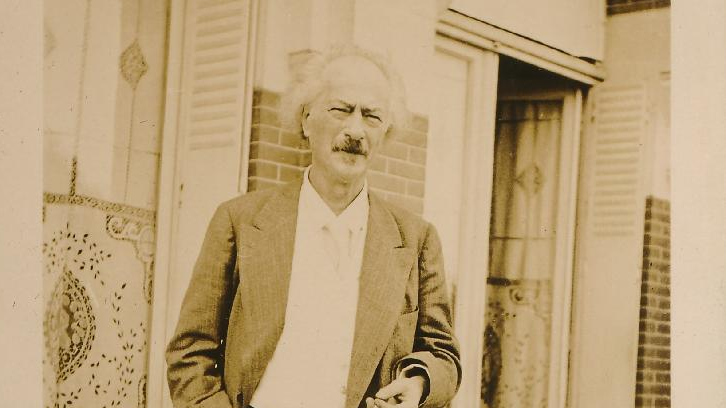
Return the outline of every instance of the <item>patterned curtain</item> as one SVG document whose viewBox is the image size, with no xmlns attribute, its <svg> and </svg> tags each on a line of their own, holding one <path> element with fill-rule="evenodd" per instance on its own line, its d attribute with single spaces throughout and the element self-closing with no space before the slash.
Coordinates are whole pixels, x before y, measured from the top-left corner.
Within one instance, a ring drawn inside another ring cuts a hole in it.
<svg viewBox="0 0 726 408">
<path fill-rule="evenodd" d="M 486 328 L 484 335 L 483 373 L 481 392 L 482 406 L 490 408 L 524 408 L 547 407 L 550 346 L 552 285 L 554 274 L 559 150 L 561 130 L 562 101 L 523 101 L 506 101 L 498 103 L 495 147 L 494 180 L 490 237 L 490 260 L 487 290 Z"/>
</svg>

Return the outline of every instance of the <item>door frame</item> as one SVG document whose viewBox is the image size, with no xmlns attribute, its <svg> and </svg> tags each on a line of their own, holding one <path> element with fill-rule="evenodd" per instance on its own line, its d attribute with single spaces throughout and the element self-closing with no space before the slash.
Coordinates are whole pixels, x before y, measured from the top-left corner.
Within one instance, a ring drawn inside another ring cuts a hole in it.
<svg viewBox="0 0 726 408">
<path fill-rule="evenodd" d="M 154 265 L 152 305 L 148 359 L 147 390 L 147 406 L 163 407 L 168 396 L 165 381 L 165 352 L 167 303 L 170 267 L 172 252 L 172 233 L 174 229 L 174 203 L 180 199 L 176 186 L 176 176 L 180 99 L 179 95 L 182 81 L 182 64 L 186 1 L 169 3 L 169 25 L 164 122 L 163 124 L 156 226 L 156 243 Z"/>
<path fill-rule="evenodd" d="M 575 90 L 563 108 L 563 115 L 571 115 L 568 128 L 573 137 L 568 146 L 563 146 L 561 165 L 572 166 L 569 181 L 560 185 L 560 195 L 566 197 L 570 206 L 566 217 L 558 221 L 558 227 L 567 233 L 558 249 L 563 252 L 557 254 L 558 263 L 556 267 L 565 267 L 567 280 L 555 290 L 560 294 L 569 294 L 571 302 L 559 308 L 559 313 L 552 317 L 558 319 L 557 324 L 561 334 L 552 344 L 559 344 L 556 359 L 563 368 L 549 377 L 557 380 L 550 388 L 548 408 L 568 406 L 571 389 L 567 383 L 577 381 L 571 378 L 569 368 L 572 349 L 570 340 L 572 320 L 572 302 L 577 294 L 573 292 L 574 284 L 577 217 L 583 217 L 577 214 L 578 202 L 578 180 L 581 170 L 581 129 L 584 105 L 583 94 L 590 86 L 600 83 L 605 77 L 604 70 L 596 65 L 529 39 L 449 10 L 441 15 L 436 26 L 437 38 L 445 37 L 453 41 L 513 58 L 570 79 Z M 473 393 L 471 381 L 479 381 L 481 377 L 481 366 L 473 379 L 467 380 L 467 371 L 464 372 L 464 382 L 453 406 L 462 407 L 476 407 L 480 404 L 475 395 L 463 396 L 467 392 Z M 474 308 L 481 311 L 481 319 L 485 319 L 483 301 L 474 299 Z M 456 332 L 460 338 L 474 333 L 466 328 Z M 463 342 L 462 351 L 467 348 L 482 350 L 483 345 L 471 346 Z M 488 248 L 489 224 L 487 219 L 486 245 L 481 248 Z M 496 95 L 492 101 L 485 101 L 496 106 Z M 477 334 L 477 340 L 483 336 L 483 330 Z M 492 156 L 490 170 L 493 170 L 493 149 Z M 491 134 L 493 148 L 494 130 Z M 457 302 L 457 311 L 462 309 Z M 480 367 L 481 354 L 477 363 Z M 488 269 L 488 250 L 486 265 Z M 491 195 L 491 186 L 487 191 Z M 477 288 L 485 288 L 485 284 Z"/>
<path fill-rule="evenodd" d="M 494 162 L 495 116 L 497 102 L 508 99 L 559 99 L 563 101 L 562 122 L 562 137 L 560 146 L 558 200 L 557 238 L 554 269 L 563 279 L 553 279 L 553 302 L 551 332 L 550 367 L 548 391 L 548 407 L 564 408 L 567 404 L 570 346 L 570 333 L 576 225 L 577 192 L 580 163 L 580 142 L 583 95 L 581 87 L 574 82 L 564 82 L 550 89 L 541 81 L 535 85 L 540 89 L 515 92 L 498 90 L 498 54 L 492 49 L 486 49 L 463 39 L 452 38 L 450 29 L 437 34 L 435 45 L 438 50 L 465 60 L 469 63 L 470 92 L 467 96 L 463 174 L 463 186 L 459 257 L 459 270 L 456 276 L 457 282 L 455 330 L 460 342 L 462 361 L 462 383 L 452 407 L 479 406 L 482 370 L 483 338 L 486 315 L 486 282 L 489 264 L 489 239 Z M 481 273 L 483 264 L 486 272 Z M 487 123 L 486 117 L 493 118 Z"/>
<path fill-rule="evenodd" d="M 174 237 L 178 224 L 178 204 L 181 197 L 180 187 L 181 149 L 184 142 L 180 134 L 182 116 L 181 109 L 184 52 L 186 33 L 185 29 L 188 2 L 193 0 L 170 1 L 169 8 L 169 21 L 164 120 L 163 124 L 156 226 L 156 237 L 150 331 L 150 338 L 148 346 L 147 406 L 160 407 L 172 407 L 167 385 L 165 355 L 169 310 L 168 306 L 170 278 L 173 269 L 174 245 Z M 246 65 L 245 90 L 242 104 L 245 108 L 243 123 L 250 124 L 254 79 L 254 68 L 260 13 L 260 0 L 249 0 L 249 41 Z M 247 191 L 247 175 L 249 159 L 248 154 L 242 156 L 240 162 L 238 191 Z M 243 151 L 249 153 L 251 127 L 245 124 L 241 135 Z"/>
<path fill-rule="evenodd" d="M 438 34 L 435 39 L 435 47 L 439 51 L 466 61 L 468 65 L 466 107 L 462 172 L 462 187 L 458 258 L 459 271 L 456 276 L 455 316 L 454 327 L 460 343 L 462 371 L 462 382 L 452 407 L 470 407 L 479 405 L 479 393 L 481 381 L 481 357 L 483 346 L 485 294 L 480 288 L 485 288 L 487 273 L 481 274 L 481 265 L 488 265 L 489 257 L 489 230 L 493 176 L 493 155 L 499 55 Z"/>
</svg>

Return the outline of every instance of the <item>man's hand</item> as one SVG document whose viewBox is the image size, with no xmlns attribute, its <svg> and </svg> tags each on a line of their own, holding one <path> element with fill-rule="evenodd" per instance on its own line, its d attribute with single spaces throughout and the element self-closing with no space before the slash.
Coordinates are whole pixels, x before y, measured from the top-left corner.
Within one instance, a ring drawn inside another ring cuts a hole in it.
<svg viewBox="0 0 726 408">
<path fill-rule="evenodd" d="M 409 378 L 402 377 L 395 380 L 388 385 L 382 388 L 376 393 L 375 398 L 366 397 L 366 408 L 417 408 L 423 395 L 426 379 L 424 376 L 416 375 Z"/>
</svg>

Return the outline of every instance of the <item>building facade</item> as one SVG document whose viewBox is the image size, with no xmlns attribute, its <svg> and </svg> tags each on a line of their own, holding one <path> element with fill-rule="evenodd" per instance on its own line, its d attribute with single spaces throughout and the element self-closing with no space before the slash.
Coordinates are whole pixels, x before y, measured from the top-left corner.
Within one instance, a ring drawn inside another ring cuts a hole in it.
<svg viewBox="0 0 726 408">
<path fill-rule="evenodd" d="M 667 2 L 624 0 L 553 1 L 315 0 L 124 0 L 77 0 L 61 7 L 46 1 L 45 26 L 44 208 L 45 380 L 46 406 L 170 406 L 165 383 L 163 349 L 175 325 L 179 307 L 206 225 L 216 205 L 227 198 L 294 180 L 310 162 L 310 151 L 296 130 L 283 127 L 278 118 L 279 98 L 295 69 L 309 54 L 339 43 L 353 43 L 388 54 L 404 78 L 412 121 L 387 144 L 370 171 L 370 188 L 384 198 L 422 215 L 437 227 L 442 240 L 457 332 L 462 347 L 463 381 L 453 407 L 555 407 L 670 406 L 669 147 L 669 8 Z"/>
</svg>

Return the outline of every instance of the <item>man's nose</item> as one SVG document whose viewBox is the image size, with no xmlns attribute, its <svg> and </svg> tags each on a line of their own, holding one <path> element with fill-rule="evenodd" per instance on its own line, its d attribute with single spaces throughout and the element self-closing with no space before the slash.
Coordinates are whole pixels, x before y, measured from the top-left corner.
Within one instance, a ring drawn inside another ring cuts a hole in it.
<svg viewBox="0 0 726 408">
<path fill-rule="evenodd" d="M 350 138 L 359 140 L 363 138 L 365 134 L 365 132 L 362 114 L 359 109 L 355 109 L 350 115 L 347 119 L 346 123 L 345 132 Z"/>
</svg>

